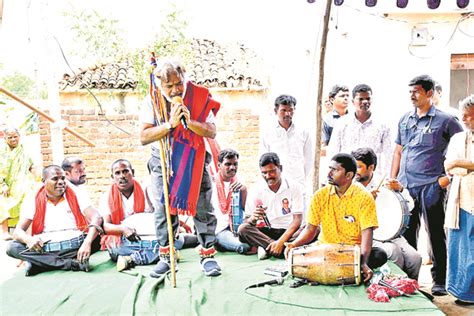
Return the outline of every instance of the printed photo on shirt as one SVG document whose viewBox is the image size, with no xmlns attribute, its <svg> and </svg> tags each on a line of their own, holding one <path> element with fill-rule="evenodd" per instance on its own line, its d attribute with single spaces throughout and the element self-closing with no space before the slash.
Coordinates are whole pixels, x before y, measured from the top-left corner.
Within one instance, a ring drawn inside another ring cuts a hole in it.
<svg viewBox="0 0 474 316">
<path fill-rule="evenodd" d="M 287 215 L 287 214 L 291 213 L 291 209 L 289 204 L 289 200 L 287 198 L 283 198 L 281 202 L 282 204 L 282 213 L 283 215 Z"/>
</svg>

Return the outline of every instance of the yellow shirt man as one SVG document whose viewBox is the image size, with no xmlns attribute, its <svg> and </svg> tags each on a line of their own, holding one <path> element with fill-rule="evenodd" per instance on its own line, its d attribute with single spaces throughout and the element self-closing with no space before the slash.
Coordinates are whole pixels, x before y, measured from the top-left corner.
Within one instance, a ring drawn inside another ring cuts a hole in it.
<svg viewBox="0 0 474 316">
<path fill-rule="evenodd" d="M 337 196 L 334 185 L 328 185 L 316 192 L 312 199 L 306 222 L 315 226 L 321 225 L 321 233 L 318 239 L 321 243 L 343 243 L 352 245 L 361 243 L 361 231 L 370 227 L 377 228 L 378 224 L 376 213 L 376 207 L 375 202 L 371 194 L 361 186 L 357 184 L 352 184 L 342 197 Z"/>
</svg>

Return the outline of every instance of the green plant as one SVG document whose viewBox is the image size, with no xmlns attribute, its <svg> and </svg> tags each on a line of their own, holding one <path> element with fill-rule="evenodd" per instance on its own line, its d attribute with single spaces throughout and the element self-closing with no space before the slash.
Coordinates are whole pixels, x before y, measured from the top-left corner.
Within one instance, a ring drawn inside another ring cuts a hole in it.
<svg viewBox="0 0 474 316">
<path fill-rule="evenodd" d="M 101 16 L 96 10 L 84 10 L 79 12 L 63 13 L 70 22 L 70 28 L 73 32 L 75 37 L 73 53 L 84 58 L 93 58 L 97 60 L 107 59 L 118 60 L 123 56 L 125 49 L 125 44 L 124 40 L 121 36 L 121 31 L 118 25 L 119 20 L 111 19 Z"/>
<path fill-rule="evenodd" d="M 161 58 L 175 56 L 180 58 L 185 64 L 189 64 L 192 60 L 190 42 L 185 36 L 184 31 L 187 27 L 187 23 L 182 17 L 182 12 L 178 10 L 173 5 L 165 15 L 164 21 L 160 26 L 160 30 L 152 42 L 147 49 L 135 51 L 128 56 L 132 60 L 138 79 L 137 89 L 143 96 L 148 93 L 150 82 L 150 74 L 152 70 L 150 63 L 151 53 L 154 52 L 158 59 Z"/>
</svg>

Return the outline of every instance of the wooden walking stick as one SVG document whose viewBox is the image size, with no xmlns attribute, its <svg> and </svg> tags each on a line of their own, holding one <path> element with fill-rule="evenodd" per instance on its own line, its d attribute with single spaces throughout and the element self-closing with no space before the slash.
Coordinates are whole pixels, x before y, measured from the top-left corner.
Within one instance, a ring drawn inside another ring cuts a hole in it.
<svg viewBox="0 0 474 316">
<path fill-rule="evenodd" d="M 159 143 L 160 143 L 160 151 L 161 163 L 163 175 L 162 180 L 163 178 L 163 189 L 165 204 L 165 208 L 167 223 L 170 253 L 171 277 L 171 281 L 172 287 L 176 287 L 176 278 L 175 263 L 174 240 L 174 236 L 173 229 L 171 221 L 170 207 L 169 202 L 168 177 L 168 171 L 166 166 L 165 157 L 165 151 L 164 153 L 165 147 L 164 141 L 162 138 Z"/>
<path fill-rule="evenodd" d="M 174 242 L 174 235 L 171 220 L 169 197 L 169 190 L 168 183 L 170 175 L 168 168 L 171 164 L 171 149 L 169 139 L 169 134 L 159 140 L 161 164 L 162 170 L 163 191 L 165 204 L 165 209 L 169 242 L 171 277 L 171 281 L 172 287 L 176 287 L 175 253 Z M 161 90 L 156 88 L 153 71 L 152 69 L 150 76 L 150 95 L 156 120 L 159 125 L 167 122 L 168 112 L 167 114 L 166 105 L 161 94 Z M 152 61 L 153 69 L 156 67 L 156 61 L 154 53 L 152 53 Z"/>
</svg>

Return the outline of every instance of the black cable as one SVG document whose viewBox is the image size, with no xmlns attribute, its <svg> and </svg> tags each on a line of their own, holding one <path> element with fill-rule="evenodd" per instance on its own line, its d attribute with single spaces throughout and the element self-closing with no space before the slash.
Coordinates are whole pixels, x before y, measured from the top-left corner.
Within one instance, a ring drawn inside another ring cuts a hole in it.
<svg viewBox="0 0 474 316">
<path fill-rule="evenodd" d="M 363 309 L 351 308 L 339 307 L 331 308 L 319 307 L 304 305 L 293 303 L 274 300 L 266 297 L 257 295 L 249 292 L 249 290 L 245 289 L 244 293 L 255 298 L 281 305 L 304 308 L 304 309 L 313 310 L 336 311 L 350 311 L 354 312 L 381 313 L 391 313 L 410 312 L 419 311 L 417 312 L 426 311 L 434 311 L 439 310 L 435 307 L 408 308 L 406 308 L 395 310 L 389 310 Z"/>
<path fill-rule="evenodd" d="M 100 114 L 103 115 L 107 122 L 111 125 L 129 136 L 132 136 L 132 134 L 120 127 L 115 124 L 109 120 L 104 111 L 102 105 L 98 99 L 92 91 L 88 88 L 86 84 L 84 84 L 85 89 L 90 93 L 96 102 L 100 109 Z M 54 35 L 53 37 L 57 43 L 60 50 L 63 58 L 69 68 L 74 76 L 75 76 L 83 83 L 81 78 L 79 78 L 70 65 L 66 57 L 61 45 L 58 40 Z"/>
</svg>

